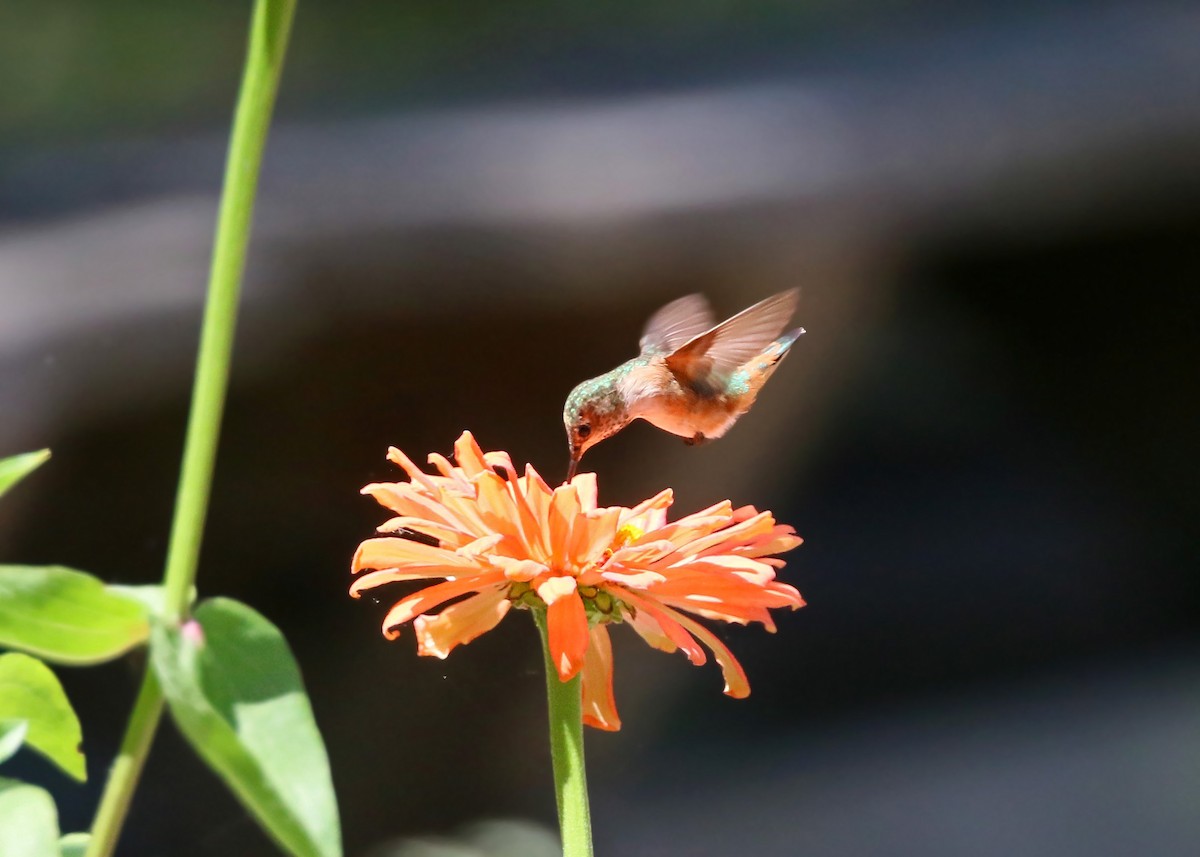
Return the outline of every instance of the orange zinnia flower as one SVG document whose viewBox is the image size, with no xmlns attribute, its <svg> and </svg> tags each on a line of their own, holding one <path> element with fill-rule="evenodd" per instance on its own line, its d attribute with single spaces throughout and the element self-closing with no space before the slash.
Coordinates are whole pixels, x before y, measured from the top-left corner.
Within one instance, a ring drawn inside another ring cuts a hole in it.
<svg viewBox="0 0 1200 857">
<path fill-rule="evenodd" d="M 369 571 L 352 583 L 351 594 L 396 581 L 441 579 L 395 603 L 383 621 L 383 635 L 395 640 L 399 626 L 413 620 L 420 654 L 445 658 L 455 646 L 467 643 L 496 626 L 513 606 L 545 610 L 549 650 L 561 681 L 582 673 L 584 723 L 612 731 L 620 728 L 612 687 L 612 653 L 607 624 L 625 622 L 652 646 L 670 652 L 679 649 L 697 666 L 707 660 L 698 640 L 711 650 L 724 674 L 727 695 L 742 698 L 750 693 L 744 671 L 725 645 L 689 614 L 743 624 L 756 621 L 775 631 L 768 608 L 804 606 L 797 589 L 773 580 L 782 560 L 769 557 L 801 544 L 791 527 L 776 524 L 772 515 L 747 506 L 735 510 L 728 500 L 669 524 L 665 516 L 673 495 L 669 488 L 634 507 L 598 507 L 596 476 L 588 472 L 553 490 L 530 465 L 520 477 L 506 452 L 482 452 L 472 435 L 465 431 L 455 445 L 456 466 L 437 453 L 428 457 L 440 475 L 426 474 L 398 449 L 390 448 L 388 458 L 407 472 L 410 482 L 369 484 L 362 490 L 397 515 L 378 529 L 383 536 L 363 541 L 354 556 L 352 572 Z M 432 615 L 427 612 L 461 596 L 468 596 Z"/>
</svg>

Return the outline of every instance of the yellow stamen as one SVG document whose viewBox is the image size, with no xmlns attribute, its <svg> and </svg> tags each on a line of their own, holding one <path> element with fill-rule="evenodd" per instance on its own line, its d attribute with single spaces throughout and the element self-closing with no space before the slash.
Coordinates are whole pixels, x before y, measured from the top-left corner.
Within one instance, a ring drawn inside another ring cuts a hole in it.
<svg viewBox="0 0 1200 857">
<path fill-rule="evenodd" d="M 644 531 L 635 525 L 629 524 L 624 524 L 617 532 L 613 544 L 612 549 L 617 550 L 639 539 L 644 535 Z"/>
</svg>

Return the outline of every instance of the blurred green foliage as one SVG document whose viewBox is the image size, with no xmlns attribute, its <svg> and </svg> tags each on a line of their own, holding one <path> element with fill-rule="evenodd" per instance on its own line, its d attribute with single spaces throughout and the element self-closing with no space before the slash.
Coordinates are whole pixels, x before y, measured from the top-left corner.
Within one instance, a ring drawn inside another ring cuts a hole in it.
<svg viewBox="0 0 1200 857">
<path fill-rule="evenodd" d="M 839 5 L 823 0 L 617 0 L 600 4 L 569 0 L 518 0 L 502 3 L 485 0 L 408 0 L 388 4 L 363 0 L 301 0 L 296 22 L 282 107 L 308 104 L 323 112 L 360 109 L 379 102 L 413 102 L 511 87 L 517 91 L 550 87 L 583 64 L 624 68 L 639 61 L 668 63 L 684 55 L 698 62 L 723 45 L 767 33 L 800 32 L 819 15 L 895 5 L 891 0 L 850 0 Z M 46 139 L 86 138 L 110 128 L 121 133 L 169 133 L 224 122 L 235 91 L 250 8 L 249 2 L 157 2 L 153 0 L 52 0 L 7 0 L 0 7 L 0 144 L 15 145 Z"/>
</svg>

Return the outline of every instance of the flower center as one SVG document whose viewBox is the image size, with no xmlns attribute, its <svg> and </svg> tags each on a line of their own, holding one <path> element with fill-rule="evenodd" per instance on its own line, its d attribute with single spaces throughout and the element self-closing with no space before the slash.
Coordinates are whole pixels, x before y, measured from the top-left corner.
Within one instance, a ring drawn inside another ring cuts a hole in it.
<svg viewBox="0 0 1200 857">
<path fill-rule="evenodd" d="M 578 591 L 591 626 L 610 623 L 619 623 L 624 621 L 620 611 L 621 602 L 610 593 L 596 586 L 579 586 Z M 529 582 L 518 581 L 509 585 L 506 597 L 518 609 L 527 609 L 544 610 L 548 607 Z"/>
<path fill-rule="evenodd" d="M 639 539 L 644 535 L 644 531 L 638 527 L 632 524 L 625 524 L 618 529 L 613 542 L 612 550 L 616 550 L 629 544 Z"/>
<path fill-rule="evenodd" d="M 644 531 L 635 525 L 629 524 L 625 524 L 619 528 L 615 535 L 611 546 L 604 551 L 600 561 L 595 565 L 602 565 L 610 559 L 614 552 L 639 539 L 644 535 Z"/>
<path fill-rule="evenodd" d="M 622 621 L 618 608 L 620 602 L 607 591 L 591 586 L 582 586 L 578 590 L 583 602 L 590 626 Z"/>
</svg>

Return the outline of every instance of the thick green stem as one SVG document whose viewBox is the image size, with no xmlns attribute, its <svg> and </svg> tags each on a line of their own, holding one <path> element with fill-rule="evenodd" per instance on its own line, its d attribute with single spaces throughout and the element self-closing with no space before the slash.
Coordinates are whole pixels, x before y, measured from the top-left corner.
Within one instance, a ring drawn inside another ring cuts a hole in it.
<svg viewBox="0 0 1200 857">
<path fill-rule="evenodd" d="M 195 578 L 208 503 L 230 365 L 238 305 L 261 162 L 297 0 L 256 0 L 251 24 L 247 57 L 232 130 L 214 242 L 214 248 L 181 473 L 164 576 L 166 621 L 177 625 L 186 616 Z M 118 756 L 110 772 L 93 826 L 87 857 L 107 857 L 113 853 L 163 708 L 162 692 L 148 665 Z"/>
<path fill-rule="evenodd" d="M 551 750 L 559 821 L 563 847 L 563 857 L 592 857 L 593 851 L 585 766 L 582 713 L 581 678 L 578 674 L 568 682 L 561 681 L 550 652 L 544 612 L 535 610 L 534 614 L 541 634 L 545 664 Z"/>
</svg>

